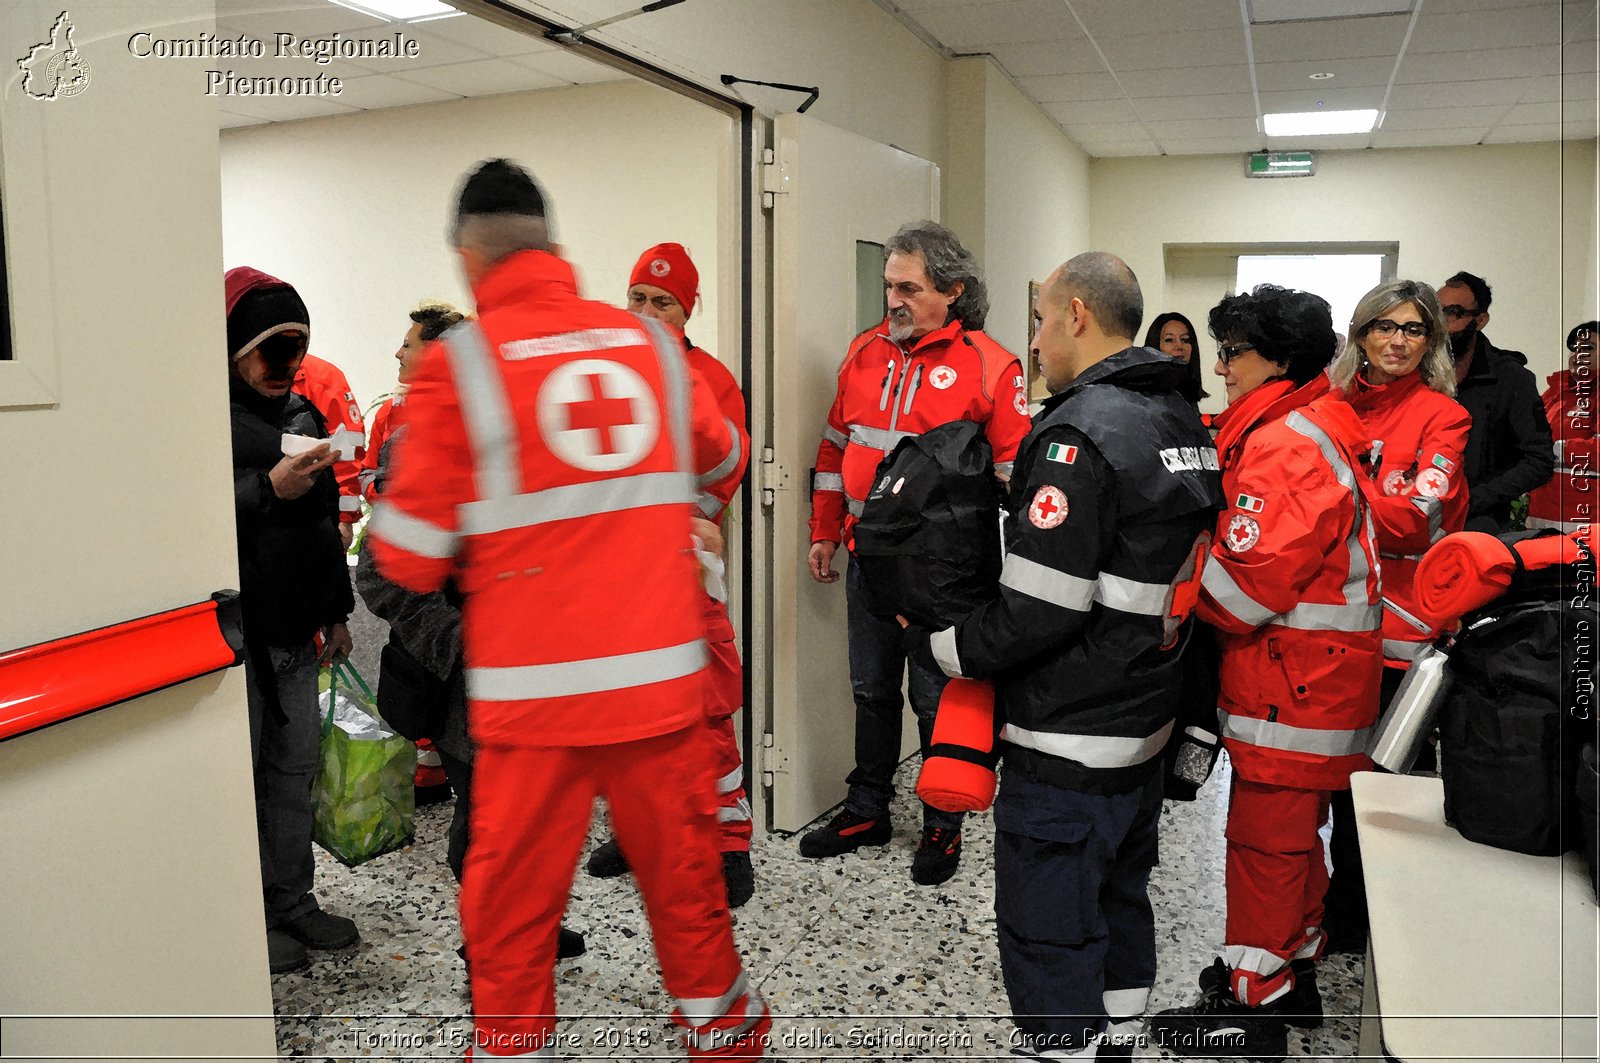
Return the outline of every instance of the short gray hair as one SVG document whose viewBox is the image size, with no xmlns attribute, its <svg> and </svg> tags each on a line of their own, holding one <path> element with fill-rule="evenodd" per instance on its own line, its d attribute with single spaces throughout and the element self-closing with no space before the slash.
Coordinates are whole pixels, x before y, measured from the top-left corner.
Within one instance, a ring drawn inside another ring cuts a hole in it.
<svg viewBox="0 0 1600 1063">
<path fill-rule="evenodd" d="M 937 291 L 945 294 L 958 282 L 962 283 L 964 292 L 951 303 L 950 313 L 968 330 L 982 330 L 989 308 L 989 300 L 981 269 L 975 257 L 951 230 L 930 219 L 904 224 L 887 242 L 886 251 L 891 254 L 921 254 L 929 277 Z"/>
<path fill-rule="evenodd" d="M 550 246 L 548 221 L 543 217 L 514 213 L 496 213 L 492 214 L 472 214 L 459 216 L 453 225 L 452 242 L 454 246 L 470 248 L 480 253 L 491 265 L 521 250 L 547 251 Z"/>
<path fill-rule="evenodd" d="M 1395 280 L 1378 285 L 1361 298 L 1353 312 L 1345 347 L 1332 364 L 1329 371 L 1333 388 L 1348 395 L 1353 391 L 1356 376 L 1367 361 L 1361 343 L 1375 321 L 1402 304 L 1413 304 L 1428 330 L 1427 347 L 1417 370 L 1426 386 L 1452 398 L 1456 395 L 1455 365 L 1450 350 L 1444 316 L 1435 290 L 1427 283 L 1411 280 Z"/>
<path fill-rule="evenodd" d="M 1131 339 L 1136 336 L 1143 317 L 1143 297 L 1136 276 L 1123 260 L 1107 252 L 1085 252 L 1074 257 L 1060 267 L 1054 295 L 1059 305 L 1064 305 L 1074 296 L 1092 313 L 1106 335 Z"/>
</svg>

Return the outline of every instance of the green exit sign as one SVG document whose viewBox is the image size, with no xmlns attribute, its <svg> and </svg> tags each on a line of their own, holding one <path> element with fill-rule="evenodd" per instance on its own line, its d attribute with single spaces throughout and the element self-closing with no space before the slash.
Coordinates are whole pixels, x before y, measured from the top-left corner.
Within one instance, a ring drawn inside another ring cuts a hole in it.
<svg viewBox="0 0 1600 1063">
<path fill-rule="evenodd" d="M 1312 151 L 1299 152 L 1257 152 L 1246 156 L 1246 176 L 1256 178 L 1295 177 L 1308 176 L 1315 174 L 1315 160 Z"/>
</svg>

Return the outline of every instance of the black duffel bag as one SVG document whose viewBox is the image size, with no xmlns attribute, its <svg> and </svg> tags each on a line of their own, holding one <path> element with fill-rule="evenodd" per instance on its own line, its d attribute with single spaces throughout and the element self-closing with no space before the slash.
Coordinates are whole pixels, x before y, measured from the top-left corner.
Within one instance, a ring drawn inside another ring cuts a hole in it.
<svg viewBox="0 0 1600 1063">
<path fill-rule="evenodd" d="M 413 655 L 392 634 L 380 654 L 380 668 L 376 704 L 379 714 L 394 732 L 412 741 L 435 738 L 442 732 L 454 676 L 442 680 Z"/>
</svg>

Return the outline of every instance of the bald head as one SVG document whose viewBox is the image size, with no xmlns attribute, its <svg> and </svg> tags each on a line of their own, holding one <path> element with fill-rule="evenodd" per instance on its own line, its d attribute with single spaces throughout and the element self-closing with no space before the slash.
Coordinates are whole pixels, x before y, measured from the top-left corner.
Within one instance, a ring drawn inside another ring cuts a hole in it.
<svg viewBox="0 0 1600 1063">
<path fill-rule="evenodd" d="M 1132 346 L 1143 317 L 1143 298 L 1136 276 L 1123 260 L 1107 252 L 1085 252 L 1067 261 L 1055 272 L 1049 295 L 1056 305 L 1065 307 L 1071 299 L 1077 298 L 1092 316 L 1106 338 L 1125 341 L 1121 346 Z"/>
</svg>

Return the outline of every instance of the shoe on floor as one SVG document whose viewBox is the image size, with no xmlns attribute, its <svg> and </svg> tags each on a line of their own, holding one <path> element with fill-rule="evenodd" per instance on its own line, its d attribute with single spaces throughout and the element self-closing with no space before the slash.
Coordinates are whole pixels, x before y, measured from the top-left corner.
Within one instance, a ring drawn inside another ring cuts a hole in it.
<svg viewBox="0 0 1600 1063">
<path fill-rule="evenodd" d="M 316 907 L 298 917 L 280 924 L 276 929 L 286 934 L 307 948 L 323 950 L 343 948 L 359 941 L 359 933 L 355 923 L 347 918 L 330 914 Z"/>
<path fill-rule="evenodd" d="M 822 858 L 843 855 L 864 846 L 887 845 L 892 835 L 892 828 L 888 815 L 863 816 L 846 809 L 838 813 L 825 825 L 815 829 L 802 836 L 799 845 L 801 856 L 809 858 Z"/>
<path fill-rule="evenodd" d="M 1274 1007 L 1253 1008 L 1239 1002 L 1228 988 L 1228 967 L 1219 959 L 1201 976 L 1202 994 L 1195 1004 L 1161 1012 L 1150 1018 L 1150 1037 L 1153 1045 L 1175 1055 L 1211 1058 L 1243 1058 L 1261 1063 L 1281 1063 L 1287 1054 L 1287 1025 Z"/>
<path fill-rule="evenodd" d="M 306 947 L 289 935 L 279 930 L 268 930 L 267 935 L 270 974 L 286 973 L 306 967 L 310 963 Z"/>
<path fill-rule="evenodd" d="M 753 868 L 748 851 L 728 851 L 721 854 L 722 868 L 730 909 L 740 908 L 752 897 L 754 889 L 754 879 Z"/>
<path fill-rule="evenodd" d="M 1294 983 L 1289 992 L 1265 1006 L 1289 1025 L 1301 1029 L 1317 1029 L 1323 1025 L 1324 1015 L 1314 962 L 1309 959 L 1295 959 L 1290 963 L 1294 974 Z M 1203 994 L 1213 992 L 1217 987 L 1227 985 L 1228 969 L 1219 961 L 1199 974 L 1198 983 Z"/>
<path fill-rule="evenodd" d="M 597 878 L 606 878 L 617 877 L 629 873 L 631 869 L 616 840 L 612 838 L 607 840 L 595 849 L 586 864 L 586 871 L 589 876 Z"/>
<path fill-rule="evenodd" d="M 917 850 L 913 859 L 911 876 L 914 882 L 921 885 L 938 885 L 950 879 L 959 868 L 962 840 L 960 828 L 946 827 L 925 827 Z"/>
</svg>

